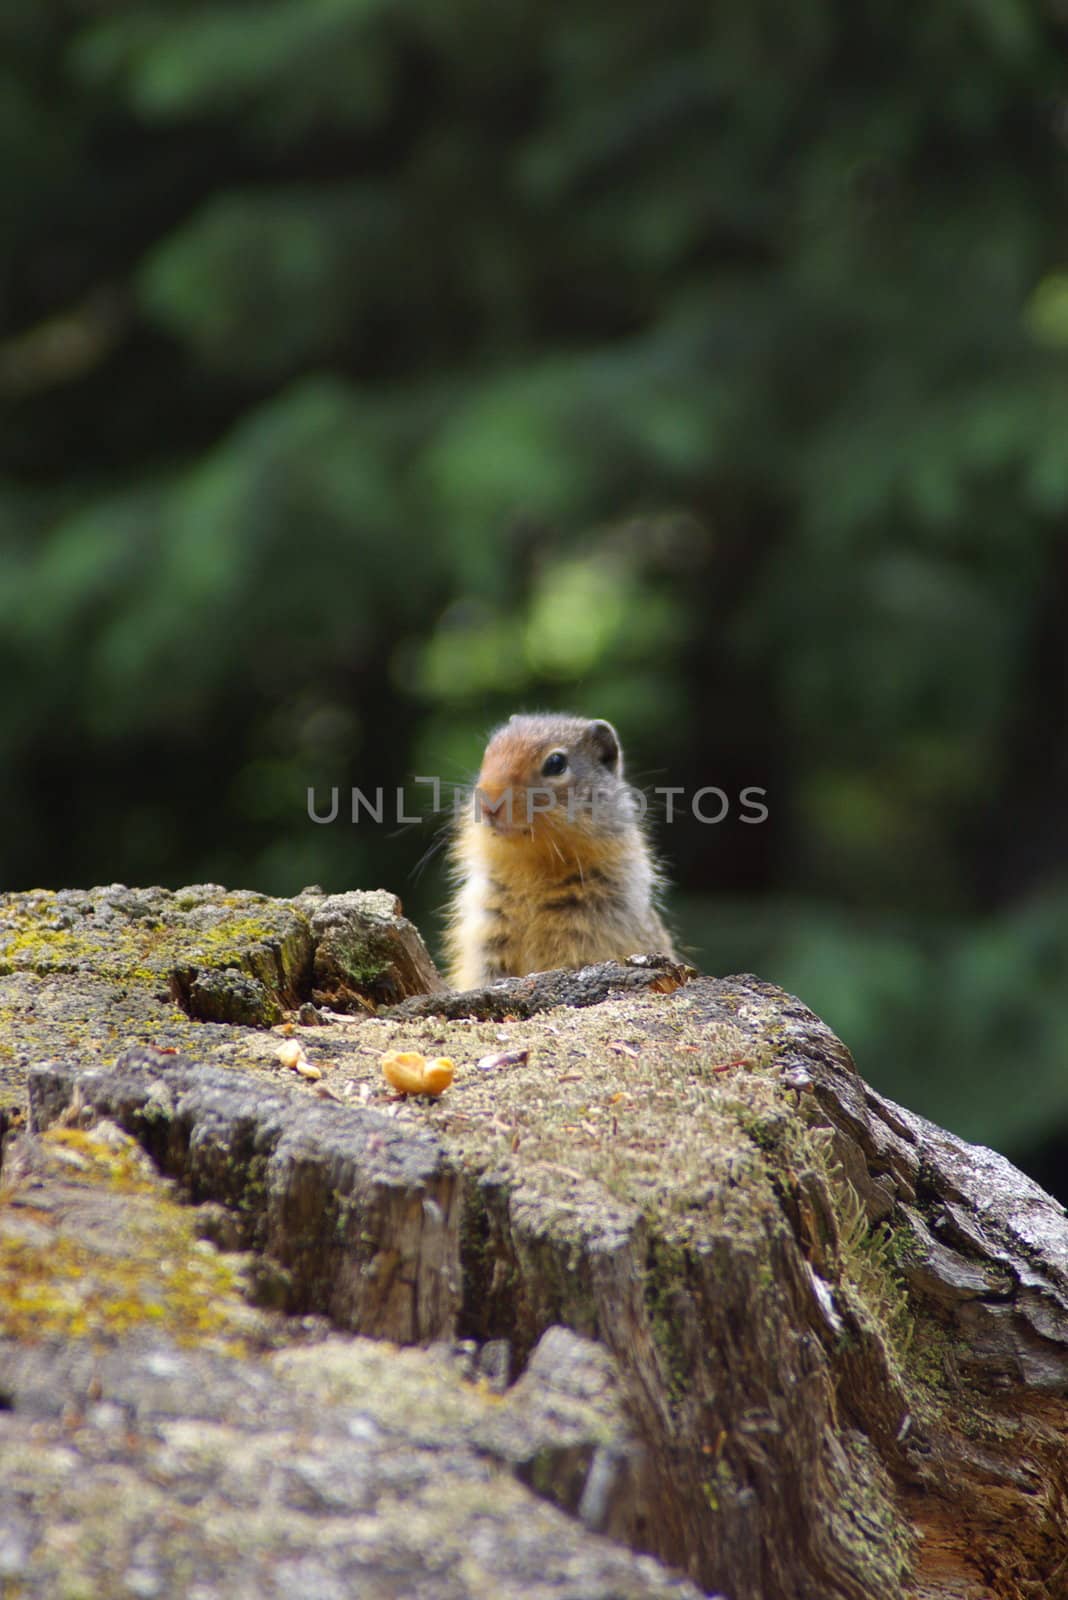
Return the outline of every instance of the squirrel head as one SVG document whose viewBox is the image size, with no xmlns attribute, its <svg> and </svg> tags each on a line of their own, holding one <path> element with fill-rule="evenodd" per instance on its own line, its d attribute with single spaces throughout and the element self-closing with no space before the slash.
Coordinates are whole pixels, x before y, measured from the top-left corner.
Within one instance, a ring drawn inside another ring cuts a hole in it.
<svg viewBox="0 0 1068 1600">
<path fill-rule="evenodd" d="M 621 743 L 614 727 L 606 720 L 554 714 L 516 714 L 493 733 L 486 748 L 475 793 L 476 819 L 499 835 L 532 838 L 576 829 L 587 834 L 621 832 L 634 823 L 634 804 L 624 780 Z"/>
</svg>

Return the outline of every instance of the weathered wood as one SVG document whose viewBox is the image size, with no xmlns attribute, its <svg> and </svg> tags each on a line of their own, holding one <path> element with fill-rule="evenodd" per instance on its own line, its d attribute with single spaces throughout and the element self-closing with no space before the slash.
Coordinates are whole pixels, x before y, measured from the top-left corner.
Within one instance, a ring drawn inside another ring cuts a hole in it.
<svg viewBox="0 0 1068 1600">
<path fill-rule="evenodd" d="M 385 890 L 329 895 L 310 889 L 289 901 L 208 884 L 171 891 L 162 888 L 134 889 L 119 884 L 91 891 L 38 891 L 0 896 L 0 980 L 10 976 L 17 994 L 62 976 L 61 993 L 69 998 L 76 984 L 110 984 L 145 1007 L 169 997 L 194 1021 L 256 1026 L 277 1023 L 285 1010 L 313 1000 L 342 1009 L 366 1009 L 446 989 L 415 926 L 402 915 L 400 900 Z"/>
<path fill-rule="evenodd" d="M 312 969 L 312 1000 L 335 1009 L 349 1009 L 368 1001 L 375 1005 L 393 1005 L 408 996 L 443 994 L 448 991 L 413 923 L 403 916 L 400 900 L 384 890 L 323 896 L 306 890 L 292 904 L 307 915 L 314 946 Z"/>
<path fill-rule="evenodd" d="M 374 1111 L 354 1111 L 339 1120 L 331 1105 L 294 1096 L 289 1090 L 266 1096 L 257 1082 L 226 1070 L 193 1067 L 183 1058 L 137 1047 L 125 1053 L 111 1071 L 79 1072 L 57 1066 L 34 1068 L 31 1094 L 35 1127 L 49 1126 L 78 1101 L 137 1136 L 163 1173 L 178 1178 L 193 1201 L 219 1201 L 235 1211 L 241 1243 L 272 1255 L 291 1279 L 288 1310 L 322 1312 L 339 1326 L 404 1343 L 431 1340 L 454 1333 L 460 1298 L 456 1173 L 437 1140 Z"/>
<path fill-rule="evenodd" d="M 471 1380 L 471 1352 L 437 1345 L 424 1353 L 366 1339 L 328 1337 L 326 1325 L 252 1311 L 237 1292 L 243 1267 L 196 1241 L 196 1212 L 178 1205 L 120 1129 L 105 1122 L 18 1138 L 8 1150 L 0 1227 L 0 1590 L 28 1598 L 198 1595 L 203 1600 L 290 1600 L 296 1596 L 428 1596 L 430 1600 L 520 1600 L 547 1593 L 565 1600 L 699 1600 L 697 1589 L 590 1530 L 627 1534 L 621 1512 L 640 1490 L 642 1460 L 610 1357 L 560 1328 L 540 1343 L 522 1379 L 502 1396 Z"/>
<path fill-rule="evenodd" d="M 662 955 L 636 955 L 623 962 L 607 961 L 576 970 L 561 969 L 500 980 L 477 989 L 415 996 L 391 1008 L 388 1014 L 398 1020 L 438 1017 L 454 1020 L 466 1018 L 484 1021 L 525 1019 L 559 1006 L 582 1008 L 630 992 L 670 993 L 697 975 L 693 968 Z"/>
<path fill-rule="evenodd" d="M 568 1508 L 737 1600 L 1020 1600 L 1068 1594 L 1068 1226 L 1063 1209 L 993 1152 L 977 1150 L 877 1095 L 859 1079 L 845 1046 L 801 1003 L 754 978 L 706 979 L 649 964 L 519 979 L 475 993 L 408 1002 L 387 1015 L 317 1018 L 298 1035 L 336 1101 L 320 1102 L 279 1067 L 271 1032 L 185 1023 L 170 1035 L 197 1059 L 134 1047 L 109 1066 L 76 1039 L 66 1055 L 25 992 L 13 1004 L 36 1128 L 100 1113 L 132 1133 L 195 1200 L 216 1202 L 210 1227 L 279 1261 L 290 1308 L 402 1340 L 468 1340 L 483 1372 L 524 1382 L 553 1328 L 592 1340 L 612 1358 L 637 1441 L 622 1471 L 588 1453 L 521 1469 L 542 1493 L 566 1481 Z M 380 1077 L 380 1053 L 395 1047 L 454 1057 L 455 1084 L 437 1101 L 396 1101 Z M 81 1006 L 97 981 L 82 968 L 47 994 L 58 1008 L 66 980 Z M 148 998 L 134 1014 L 147 1030 Z"/>
</svg>

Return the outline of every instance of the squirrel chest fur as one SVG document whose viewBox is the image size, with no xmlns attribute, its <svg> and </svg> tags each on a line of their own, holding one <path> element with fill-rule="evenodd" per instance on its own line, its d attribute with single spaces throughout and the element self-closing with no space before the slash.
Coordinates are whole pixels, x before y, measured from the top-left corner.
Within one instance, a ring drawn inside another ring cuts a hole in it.
<svg viewBox="0 0 1068 1600">
<path fill-rule="evenodd" d="M 623 779 L 622 752 L 617 734 L 609 722 L 559 715 L 516 715 L 494 733 L 487 746 L 474 795 L 459 824 L 452 852 L 452 867 L 457 886 L 447 934 L 450 982 L 462 989 L 503 977 L 653 952 L 675 955 L 656 905 L 662 879 L 645 838 L 633 793 Z"/>
</svg>

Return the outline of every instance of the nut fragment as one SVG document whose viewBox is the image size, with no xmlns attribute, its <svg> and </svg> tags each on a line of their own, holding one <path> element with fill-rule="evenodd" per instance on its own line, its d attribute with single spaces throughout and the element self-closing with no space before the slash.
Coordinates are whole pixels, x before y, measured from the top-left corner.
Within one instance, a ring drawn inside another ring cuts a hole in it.
<svg viewBox="0 0 1068 1600">
<path fill-rule="evenodd" d="M 383 1074 L 392 1087 L 402 1094 L 440 1095 L 451 1083 L 454 1075 L 454 1064 L 450 1058 L 426 1058 L 419 1052 L 390 1051 L 383 1056 L 381 1063 Z"/>
<path fill-rule="evenodd" d="M 301 1043 L 297 1040 L 286 1040 L 275 1052 L 276 1059 L 285 1067 L 296 1072 L 303 1078 L 309 1081 L 319 1081 L 323 1075 L 319 1067 L 308 1060 Z"/>
</svg>

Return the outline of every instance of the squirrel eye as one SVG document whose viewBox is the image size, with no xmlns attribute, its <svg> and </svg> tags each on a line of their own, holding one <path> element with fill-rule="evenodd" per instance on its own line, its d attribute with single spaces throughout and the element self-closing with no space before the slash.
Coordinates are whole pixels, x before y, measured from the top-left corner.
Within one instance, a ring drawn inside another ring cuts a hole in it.
<svg viewBox="0 0 1068 1600">
<path fill-rule="evenodd" d="M 549 755 L 544 762 L 542 768 L 542 775 L 548 777 L 560 776 L 568 767 L 567 757 L 563 752 L 557 751 Z"/>
</svg>

